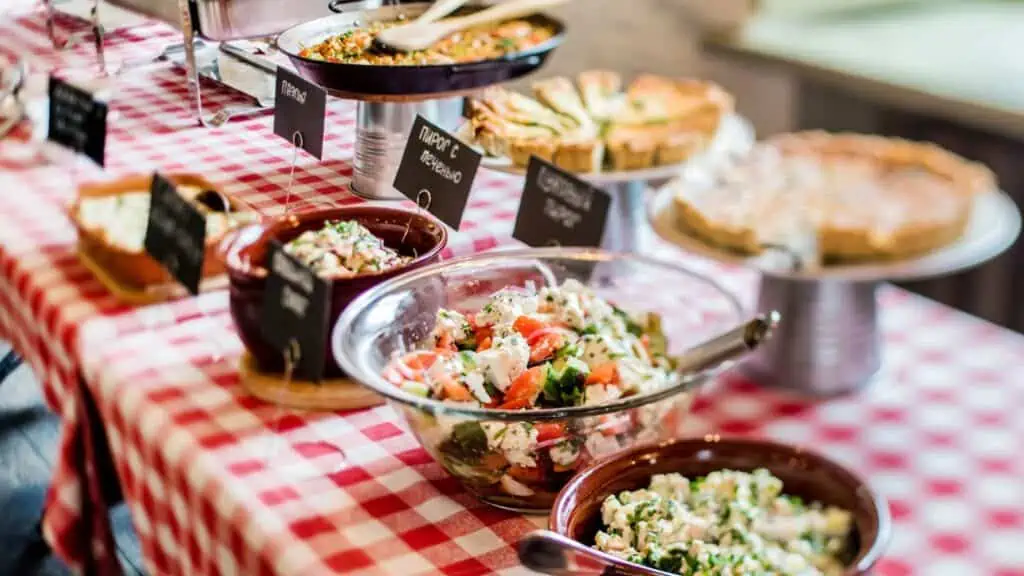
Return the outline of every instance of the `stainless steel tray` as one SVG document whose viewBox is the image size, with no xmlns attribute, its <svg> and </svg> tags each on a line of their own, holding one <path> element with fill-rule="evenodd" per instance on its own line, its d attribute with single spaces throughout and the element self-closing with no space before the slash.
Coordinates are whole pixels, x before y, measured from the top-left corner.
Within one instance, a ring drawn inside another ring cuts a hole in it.
<svg viewBox="0 0 1024 576">
<path fill-rule="evenodd" d="M 208 39 L 221 41 L 275 35 L 296 24 L 332 14 L 329 0 L 105 0 L 110 4 L 163 21 L 182 29 L 183 12 L 187 11 L 191 18 L 192 26 L 199 35 Z M 363 6 L 378 6 L 380 1 L 357 3 Z"/>
</svg>

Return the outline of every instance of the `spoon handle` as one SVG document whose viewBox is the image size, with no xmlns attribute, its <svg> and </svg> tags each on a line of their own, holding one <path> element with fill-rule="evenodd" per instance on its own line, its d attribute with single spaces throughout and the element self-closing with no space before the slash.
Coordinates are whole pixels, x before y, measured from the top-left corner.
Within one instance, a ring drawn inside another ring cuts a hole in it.
<svg viewBox="0 0 1024 576">
<path fill-rule="evenodd" d="M 540 11 L 563 4 L 570 0 L 512 0 L 472 14 L 465 16 L 448 19 L 440 22 L 448 32 L 504 20 L 531 15 Z"/>
<path fill-rule="evenodd" d="M 538 530 L 528 534 L 519 541 L 517 548 L 519 560 L 528 569 L 553 576 L 567 576 L 584 574 L 603 574 L 607 568 L 614 566 L 619 563 L 607 559 L 594 550 L 573 540 L 547 530 Z"/>
<path fill-rule="evenodd" d="M 733 360 L 755 349 L 768 339 L 780 320 L 780 315 L 776 310 L 759 315 L 739 326 L 686 351 L 676 359 L 678 371 L 687 374 L 702 372 L 714 368 Z"/>
<path fill-rule="evenodd" d="M 412 24 L 425 24 L 432 23 L 452 13 L 465 4 L 469 0 L 436 0 L 431 6 L 412 22 Z"/>
</svg>

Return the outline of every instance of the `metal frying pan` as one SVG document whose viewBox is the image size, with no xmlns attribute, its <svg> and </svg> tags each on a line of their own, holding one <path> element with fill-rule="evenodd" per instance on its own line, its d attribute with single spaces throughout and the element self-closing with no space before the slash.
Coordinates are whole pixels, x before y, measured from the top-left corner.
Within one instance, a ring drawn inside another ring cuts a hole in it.
<svg viewBox="0 0 1024 576">
<path fill-rule="evenodd" d="M 411 20 L 431 6 L 430 2 L 416 2 L 365 9 L 340 7 L 344 12 L 298 25 L 283 32 L 277 39 L 277 49 L 286 54 L 301 75 L 327 89 L 353 98 L 396 95 L 421 96 L 466 91 L 511 80 L 529 73 L 541 66 L 552 50 L 561 44 L 564 38 L 565 24 L 544 14 L 531 15 L 526 20 L 553 28 L 556 34 L 549 40 L 531 49 L 496 59 L 456 64 L 397 66 L 336 63 L 304 58 L 298 55 L 301 49 L 318 43 L 330 36 L 376 21 L 393 21 L 404 15 Z M 457 13 L 478 10 L 482 7 L 463 8 Z M 337 3 L 331 3 L 331 9 L 339 9 Z"/>
</svg>

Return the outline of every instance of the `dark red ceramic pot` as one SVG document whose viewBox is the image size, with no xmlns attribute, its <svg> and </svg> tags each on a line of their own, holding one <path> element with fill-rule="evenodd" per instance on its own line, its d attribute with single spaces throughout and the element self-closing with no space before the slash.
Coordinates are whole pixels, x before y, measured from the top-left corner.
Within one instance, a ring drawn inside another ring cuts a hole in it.
<svg viewBox="0 0 1024 576">
<path fill-rule="evenodd" d="M 850 556 L 846 573 L 850 576 L 867 574 L 880 559 L 889 540 L 891 528 L 887 503 L 857 475 L 829 459 L 799 447 L 760 440 L 722 438 L 716 435 L 698 439 L 690 439 L 638 447 L 598 462 L 579 472 L 561 491 L 555 501 L 549 521 L 549 530 L 591 546 L 600 524 L 601 506 L 606 497 L 624 490 L 634 490 L 648 486 L 650 477 L 655 474 L 676 472 L 688 477 L 703 476 L 720 469 L 749 471 L 764 467 L 783 481 L 783 493 L 799 496 L 805 501 L 837 506 L 852 512 L 856 530 L 849 544 Z M 615 564 L 610 573 L 636 575 L 654 575 L 663 573 L 607 556 Z"/>
<path fill-rule="evenodd" d="M 403 255 L 415 257 L 408 264 L 381 272 L 333 280 L 329 324 L 332 328 L 342 312 L 353 299 L 368 288 L 408 271 L 438 261 L 447 242 L 446 226 L 429 214 L 392 207 L 362 204 L 358 205 L 308 211 L 289 215 L 240 229 L 225 239 L 221 246 L 230 282 L 230 311 L 244 345 L 256 360 L 261 370 L 271 372 L 283 371 L 283 357 L 262 338 L 260 322 L 267 272 L 264 264 L 270 240 L 286 243 L 306 231 L 320 229 L 326 221 L 355 220 L 383 240 L 384 244 Z M 328 338 L 324 343 L 327 358 L 324 372 L 325 378 L 336 378 L 343 375 L 329 350 L 330 346 Z"/>
</svg>

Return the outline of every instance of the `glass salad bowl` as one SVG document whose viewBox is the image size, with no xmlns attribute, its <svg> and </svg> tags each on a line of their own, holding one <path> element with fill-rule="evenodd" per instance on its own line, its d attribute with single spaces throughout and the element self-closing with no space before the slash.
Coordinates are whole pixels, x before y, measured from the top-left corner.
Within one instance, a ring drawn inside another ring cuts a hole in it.
<svg viewBox="0 0 1024 576">
<path fill-rule="evenodd" d="M 396 360 L 430 354 L 439 340 L 434 330 L 457 312 L 476 323 L 495 292 L 527 294 L 551 294 L 546 289 L 571 286 L 611 303 L 615 315 L 653 319 L 657 334 L 643 335 L 645 348 L 653 337 L 667 359 L 732 328 L 743 320 L 743 309 L 737 299 L 712 280 L 674 264 L 638 255 L 569 248 L 543 248 L 490 252 L 446 261 L 403 274 L 366 291 L 343 312 L 333 330 L 331 346 L 335 360 L 348 376 L 386 397 L 430 455 L 472 493 L 493 506 L 529 513 L 546 512 L 567 480 L 587 463 L 642 443 L 657 442 L 678 436 L 697 389 L 711 374 L 669 379 L 643 393 L 612 395 L 591 403 L 592 378 L 573 373 L 557 355 L 547 369 L 543 391 L 528 406 L 508 404 L 515 383 L 504 390 L 504 408 L 452 396 L 444 400 L 416 386 L 397 385 L 393 376 Z M 561 395 L 572 389 L 573 402 L 545 402 L 550 393 Z"/>
</svg>

